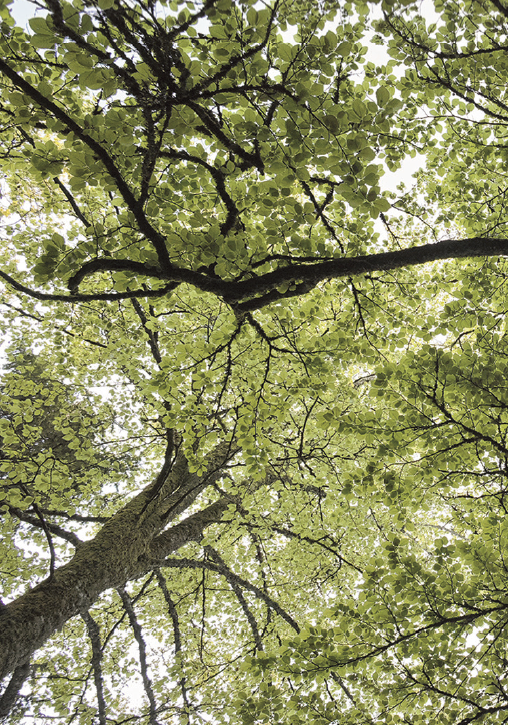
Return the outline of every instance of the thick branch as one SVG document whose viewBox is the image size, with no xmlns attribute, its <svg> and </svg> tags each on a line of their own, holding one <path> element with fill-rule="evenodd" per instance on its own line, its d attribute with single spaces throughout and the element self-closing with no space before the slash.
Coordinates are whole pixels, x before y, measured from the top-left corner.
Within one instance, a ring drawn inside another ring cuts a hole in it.
<svg viewBox="0 0 508 725">
<path fill-rule="evenodd" d="M 37 299 L 70 302 L 97 300 L 109 300 L 136 297 L 160 296 L 173 290 L 177 284 L 186 283 L 222 298 L 240 312 L 249 312 L 263 307 L 275 301 L 305 294 L 322 281 L 356 276 L 414 266 L 440 260 L 496 256 L 508 256 L 508 239 L 476 237 L 468 239 L 448 240 L 406 249 L 348 258 L 340 258 L 309 263 L 288 264 L 265 274 L 240 281 L 221 280 L 203 273 L 183 268 L 176 268 L 163 272 L 151 267 L 126 260 L 114 262 L 98 260 L 87 263 L 73 278 L 80 279 L 94 271 L 112 269 L 119 263 L 117 269 L 140 270 L 142 274 L 169 281 L 168 285 L 160 290 L 122 293 L 109 293 L 64 295 L 43 293 L 31 290 L 18 282 L 4 272 L 0 272 L 0 277 L 16 289 Z M 289 285 L 294 287 L 283 292 L 278 289 Z M 101 262 L 97 270 L 93 267 Z"/>
<path fill-rule="evenodd" d="M 278 298 L 300 295 L 322 281 L 360 275 L 419 265 L 438 260 L 508 255 L 508 239 L 502 239 L 483 237 L 475 237 L 470 239 L 446 240 L 433 244 L 427 244 L 412 248 L 350 258 L 342 258 L 305 265 L 289 265 L 259 277 L 236 283 L 231 283 L 232 293 L 240 303 L 237 307 L 244 312 L 258 309 Z M 277 287 L 288 282 L 298 282 L 296 290 L 278 294 Z M 261 293 L 261 296 L 242 303 L 241 300 Z"/>
<path fill-rule="evenodd" d="M 228 506 L 232 503 L 230 498 L 223 497 L 204 509 L 190 516 L 161 534 L 152 541 L 147 557 L 139 560 L 144 572 L 156 565 L 161 565 L 163 560 L 171 553 L 177 550 L 188 541 L 200 541 L 206 528 L 214 523 L 218 523 Z"/>
<path fill-rule="evenodd" d="M 0 719 L 8 716 L 15 704 L 19 694 L 19 692 L 25 681 L 30 671 L 30 666 L 28 662 L 14 669 L 14 671 L 10 681 L 0 698 Z"/>
<path fill-rule="evenodd" d="M 145 518 L 149 517 L 162 531 L 169 521 L 173 520 L 190 506 L 204 488 L 212 484 L 222 475 L 223 467 L 238 451 L 238 447 L 229 441 L 220 442 L 207 456 L 207 467 L 204 473 L 200 475 L 189 471 L 187 460 L 183 451 L 180 449 L 173 462 L 168 463 L 168 452 L 171 446 L 166 450 L 166 466 L 170 472 L 165 476 L 164 467 L 149 491 L 149 496 L 142 512 Z"/>
</svg>

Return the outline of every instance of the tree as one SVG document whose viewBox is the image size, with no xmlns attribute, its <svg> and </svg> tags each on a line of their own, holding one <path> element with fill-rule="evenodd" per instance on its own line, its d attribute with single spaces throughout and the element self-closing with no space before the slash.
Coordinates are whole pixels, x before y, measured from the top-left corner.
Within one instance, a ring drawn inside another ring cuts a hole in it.
<svg viewBox="0 0 508 725">
<path fill-rule="evenodd" d="M 506 396 L 505 289 L 508 240 L 504 237 L 505 7 L 499 3 L 436 4 L 436 27 L 428 26 L 412 4 L 385 3 L 380 17 L 361 2 L 151 2 L 47 0 L 36 4 L 29 32 L 15 26 L 6 3 L 0 3 L 1 41 L 3 210 L 2 303 L 13 350 L 1 390 L 9 392 L 2 424 L 2 570 L 5 602 L 0 611 L 0 676 L 5 678 L 0 714 L 14 723 L 29 717 L 80 722 L 293 722 L 297 717 L 316 722 L 506 722 L 506 569 L 505 564 Z M 427 159 L 413 190 L 383 191 L 384 175 L 418 152 Z M 393 56 L 380 66 L 367 59 L 372 30 Z M 38 362 L 24 372 L 14 351 L 23 346 Z"/>
</svg>

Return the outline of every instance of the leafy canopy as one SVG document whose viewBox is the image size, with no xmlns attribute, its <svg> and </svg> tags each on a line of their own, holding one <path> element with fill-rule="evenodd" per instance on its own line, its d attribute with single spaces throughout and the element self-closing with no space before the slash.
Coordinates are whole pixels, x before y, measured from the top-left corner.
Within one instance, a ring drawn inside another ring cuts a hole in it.
<svg viewBox="0 0 508 725">
<path fill-rule="evenodd" d="M 2 605 L 0 609 L 0 715 L 9 722 L 112 723 L 345 723 L 498 723 L 508 718 L 506 544 L 507 411 L 506 286 L 506 171 L 508 7 L 499 0 L 364 3 L 333 0 L 164 2 L 116 0 L 36 1 L 27 28 L 18 27 L 5 0 L 0 1 L 1 262 L 3 331 L 8 347 L 0 387 L 0 478 Z M 417 157 L 422 166 L 409 187 L 391 187 L 390 174 Z"/>
</svg>

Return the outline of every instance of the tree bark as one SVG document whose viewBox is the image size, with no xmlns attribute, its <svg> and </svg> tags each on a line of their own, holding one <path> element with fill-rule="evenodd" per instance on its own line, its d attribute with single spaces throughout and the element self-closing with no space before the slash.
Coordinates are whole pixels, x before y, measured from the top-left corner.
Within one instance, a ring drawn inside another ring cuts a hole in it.
<svg viewBox="0 0 508 725">
<path fill-rule="evenodd" d="M 9 714 L 17 699 L 21 688 L 30 672 L 30 666 L 27 661 L 25 664 L 18 667 L 14 670 L 12 677 L 3 694 L 0 698 L 0 718 L 4 718 Z"/>
<path fill-rule="evenodd" d="M 37 650 L 72 617 L 87 611 L 105 590 L 120 587 L 130 580 L 138 578 L 154 566 L 156 559 L 162 559 L 187 543 L 201 538 L 206 527 L 220 520 L 222 514 L 231 501 L 222 498 L 165 531 L 167 524 L 191 505 L 201 491 L 221 475 L 222 466 L 234 452 L 228 442 L 218 446 L 208 457 L 208 468 L 202 476 L 189 472 L 185 457 L 180 453 L 169 473 L 165 463 L 161 472 L 165 474 L 161 482 L 159 476 L 107 522 L 93 539 L 81 544 L 70 561 L 57 569 L 52 575 L 17 599 L 0 608 L 0 680 L 18 668 L 27 665 L 32 654 Z"/>
<path fill-rule="evenodd" d="M 449 240 L 381 253 L 331 259 L 292 263 L 288 257 L 288 263 L 262 275 L 257 276 L 253 273 L 250 278 L 239 281 L 223 280 L 200 271 L 176 267 L 166 270 L 127 260 L 118 260 L 103 258 L 86 262 L 70 280 L 69 287 L 75 291 L 71 294 L 56 294 L 42 292 L 23 285 L 6 273 L 0 270 L 0 277 L 16 290 L 33 298 L 41 300 L 70 302 L 130 299 L 138 297 L 161 297 L 170 293 L 180 284 L 185 283 L 222 298 L 239 313 L 248 313 L 262 308 L 278 300 L 305 295 L 322 281 L 351 277 L 426 264 L 432 261 L 495 256 L 508 256 L 508 239 L 482 237 Z M 83 279 L 97 272 L 114 271 L 119 269 L 133 272 L 133 279 L 141 276 L 165 282 L 164 286 L 158 289 L 145 289 L 123 292 L 79 294 L 75 289 Z M 280 287 L 287 288 L 281 292 Z"/>
</svg>

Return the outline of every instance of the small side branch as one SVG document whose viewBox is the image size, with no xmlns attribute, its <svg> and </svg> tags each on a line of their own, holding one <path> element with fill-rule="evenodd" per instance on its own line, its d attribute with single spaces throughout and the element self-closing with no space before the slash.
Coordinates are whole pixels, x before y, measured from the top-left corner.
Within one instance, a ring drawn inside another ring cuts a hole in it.
<svg viewBox="0 0 508 725">
<path fill-rule="evenodd" d="M 156 570 L 155 575 L 156 573 L 157 580 L 165 601 L 167 605 L 169 614 L 172 620 L 174 636 L 174 647 L 175 655 L 178 655 L 181 651 L 182 647 L 181 642 L 181 633 L 178 613 L 175 602 L 173 600 L 168 589 L 166 581 L 160 570 Z M 182 697 L 187 707 L 190 708 L 186 684 L 186 677 L 182 674 L 179 684 L 182 693 Z"/>
<path fill-rule="evenodd" d="M 48 525 L 41 513 L 38 507 L 35 502 L 31 504 L 33 509 L 34 510 L 39 521 L 40 526 L 43 530 L 47 540 L 50 553 L 50 566 L 49 579 L 53 578 L 56 566 L 56 554 L 50 530 Z"/>
<path fill-rule="evenodd" d="M 181 651 L 181 630 L 180 630 L 178 613 L 174 602 L 167 587 L 166 580 L 159 569 L 156 573 L 157 580 L 165 601 L 168 607 L 168 611 L 172 621 L 174 633 L 175 647 L 175 655 Z"/>
<path fill-rule="evenodd" d="M 357 705 L 356 701 L 354 697 L 347 686 L 342 678 L 337 674 L 331 671 L 331 676 L 333 680 L 337 683 L 346 695 L 351 702 L 356 706 Z"/>
<path fill-rule="evenodd" d="M 146 656 L 146 645 L 142 633 L 141 627 L 137 619 L 131 599 L 124 587 L 119 587 L 117 591 L 121 599 L 124 608 L 127 614 L 136 640 L 138 645 L 140 666 L 143 685 L 149 704 L 149 721 L 150 725 L 159 725 L 155 715 L 157 709 L 154 695 L 150 679 L 148 675 L 148 670 Z"/>
<path fill-rule="evenodd" d="M 250 609 L 241 589 L 233 579 L 228 579 L 231 587 L 236 596 L 250 626 L 253 634 L 255 645 L 255 649 L 261 651 L 264 649 L 256 619 Z M 216 562 L 225 569 L 227 569 L 226 565 L 218 553 L 210 546 L 205 547 L 205 552 Z"/>
<path fill-rule="evenodd" d="M 78 219 L 82 222 L 85 227 L 89 227 L 90 223 L 81 211 L 74 198 L 70 191 L 66 187 L 56 175 L 53 180 L 63 193 L 76 215 Z"/>
<path fill-rule="evenodd" d="M 86 625 L 92 648 L 92 665 L 97 696 L 99 721 L 100 725 L 106 725 L 106 706 L 105 702 L 101 661 L 102 661 L 102 651 L 99 626 L 91 616 L 89 612 L 85 611 L 81 615 Z"/>
<path fill-rule="evenodd" d="M 274 527 L 273 530 L 288 538 L 292 538 L 312 544 L 317 545 L 329 552 L 340 561 L 340 565 L 345 564 L 356 570 L 356 571 L 363 574 L 363 570 L 343 557 L 340 553 L 330 546 L 325 543 L 324 538 L 320 539 L 316 539 L 296 533 L 287 528 L 281 527 Z"/>
<path fill-rule="evenodd" d="M 36 527 L 41 528 L 47 533 L 48 532 L 68 542 L 77 548 L 83 543 L 74 532 L 69 532 L 57 525 L 40 518 L 36 518 L 15 507 L 10 507 L 9 510 L 10 514 L 22 521 Z M 38 515 L 41 515 L 40 510 Z"/>
<path fill-rule="evenodd" d="M 140 302 L 136 298 L 132 298 L 131 303 L 136 313 L 139 318 L 148 338 L 151 351 L 154 359 L 157 364 L 160 365 L 162 358 L 158 343 L 157 333 L 150 329 L 148 325 L 148 318 Z"/>
</svg>

